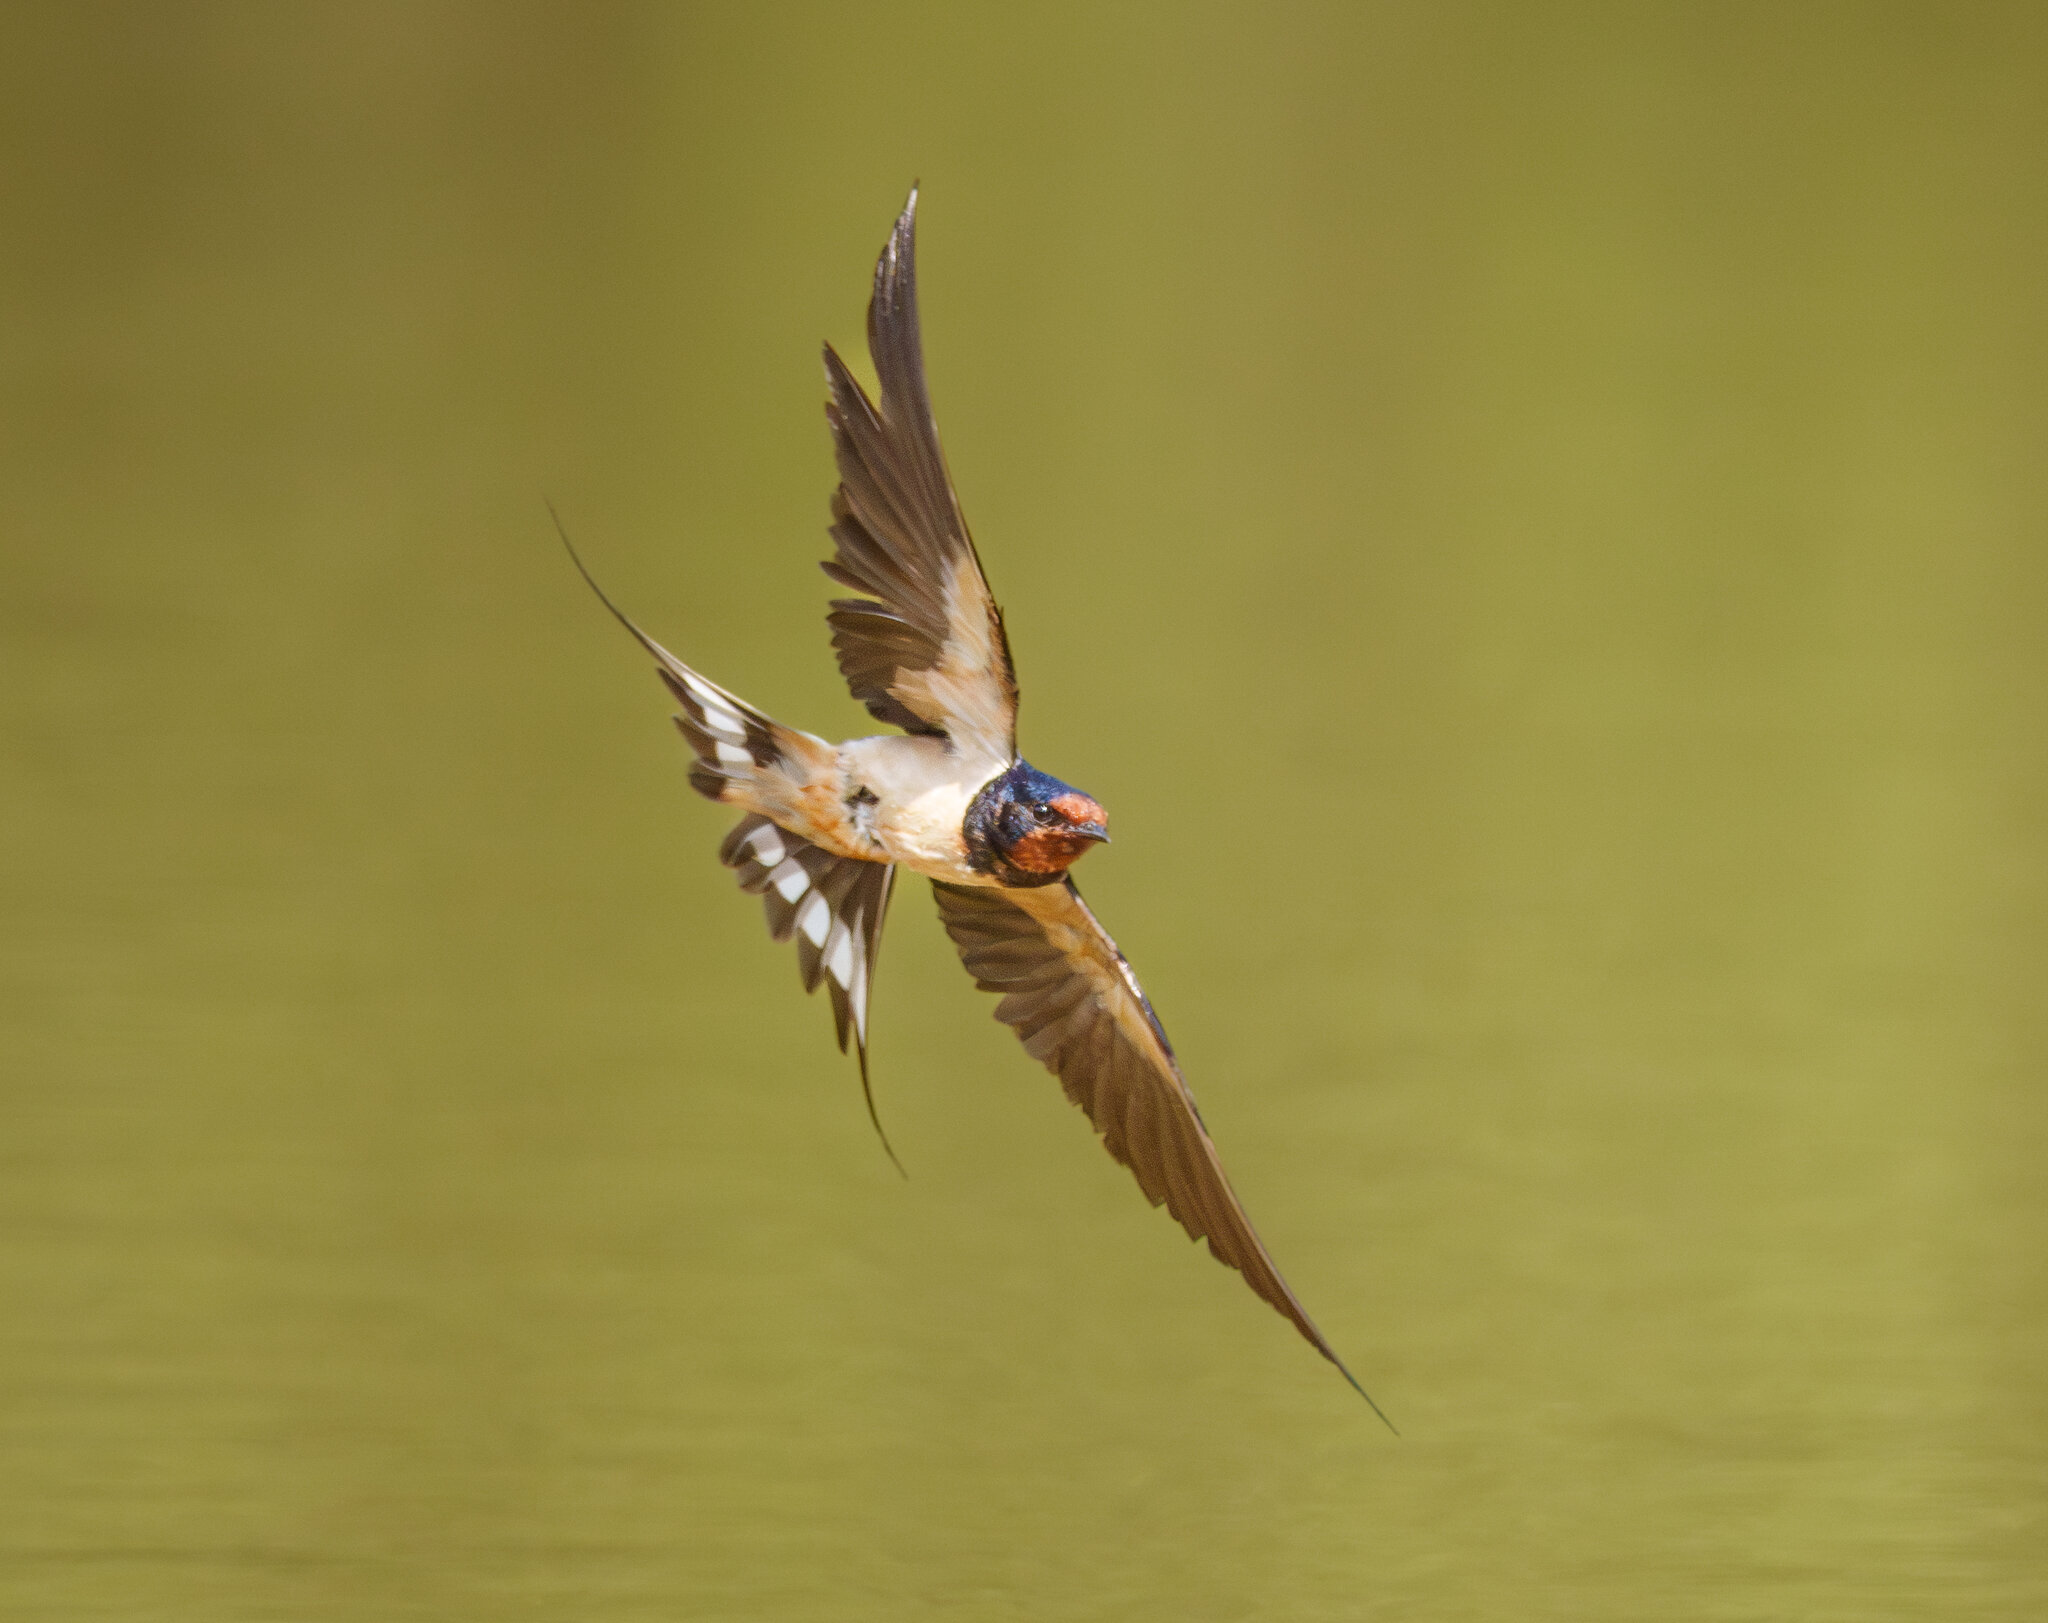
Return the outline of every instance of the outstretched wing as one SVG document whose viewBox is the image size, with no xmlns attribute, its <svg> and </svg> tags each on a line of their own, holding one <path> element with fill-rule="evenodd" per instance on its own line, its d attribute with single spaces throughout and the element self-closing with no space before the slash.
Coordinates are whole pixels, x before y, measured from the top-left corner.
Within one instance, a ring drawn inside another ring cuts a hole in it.
<svg viewBox="0 0 2048 1623">
<path fill-rule="evenodd" d="M 826 407 L 841 481 L 832 501 L 834 558 L 821 565 L 830 578 L 867 596 L 833 601 L 828 618 L 839 663 L 852 692 L 879 719 L 912 732 L 945 737 L 962 753 L 1006 766 L 1013 758 L 1017 688 L 1000 612 L 990 593 L 948 476 L 926 386 L 916 296 L 914 254 L 916 195 L 914 190 L 878 261 L 868 316 L 868 342 L 881 390 L 880 405 L 873 403 L 829 344 L 823 353 L 832 398 Z"/>
<path fill-rule="evenodd" d="M 850 1035 L 857 1051 L 870 1115 L 886 1149 L 889 1143 L 875 1115 L 867 1068 L 867 1018 L 870 989 L 896 873 L 895 865 L 833 855 L 757 814 L 750 814 L 734 827 L 720 847 L 720 860 L 736 870 L 741 888 L 763 897 L 771 937 L 780 943 L 795 935 L 800 975 L 807 993 L 824 983 L 831 1001 L 840 1049 L 845 1053 Z"/>
<path fill-rule="evenodd" d="M 943 923 L 980 988 L 1005 994 L 995 1016 L 1016 1030 L 1026 1049 L 1059 1078 L 1069 1098 L 1086 1113 L 1115 1159 L 1131 1169 L 1152 1204 L 1164 1204 L 1193 1238 L 1205 1239 L 1215 1257 L 1241 1272 L 1253 1291 L 1277 1310 L 1371 1402 L 1286 1285 L 1232 1190 L 1167 1039 L 1126 960 L 1068 880 L 1062 884 L 1015 890 L 933 883 Z"/>
</svg>

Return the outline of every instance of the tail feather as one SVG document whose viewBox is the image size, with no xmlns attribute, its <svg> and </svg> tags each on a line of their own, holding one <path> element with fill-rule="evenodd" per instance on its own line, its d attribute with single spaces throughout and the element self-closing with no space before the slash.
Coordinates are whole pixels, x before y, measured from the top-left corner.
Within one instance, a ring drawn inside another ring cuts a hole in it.
<svg viewBox="0 0 2048 1623">
<path fill-rule="evenodd" d="M 784 727 L 652 645 L 659 661 L 658 676 L 681 708 L 673 720 L 696 757 L 690 769 L 690 784 L 709 799 L 754 807 L 749 790 L 772 783 L 775 778 L 794 778 L 796 788 L 808 780 L 802 735 Z"/>
<path fill-rule="evenodd" d="M 704 797 L 767 815 L 779 823 L 802 822 L 799 797 L 805 787 L 831 778 L 836 754 L 824 740 L 780 724 L 684 664 L 621 611 L 587 570 L 551 502 L 548 509 L 575 567 L 603 605 L 656 662 L 659 678 L 682 708 L 674 720 L 695 756 L 688 779 Z"/>
<path fill-rule="evenodd" d="M 792 830 L 816 830 L 804 804 L 805 795 L 838 783 L 838 754 L 821 738 L 782 725 L 687 666 L 645 633 L 615 605 L 587 570 L 550 503 L 558 533 L 577 570 L 603 605 L 655 661 L 659 678 L 680 707 L 674 722 L 694 754 L 688 779 L 700 794 L 750 813 L 727 836 L 718 853 L 746 890 L 763 895 L 771 936 L 778 942 L 796 937 L 799 971 L 806 992 L 827 986 L 842 1054 L 853 1038 L 869 1117 L 889 1159 L 902 1171 L 877 1114 L 868 1069 L 867 1010 L 872 977 L 895 875 L 893 865 L 820 845 Z"/>
</svg>

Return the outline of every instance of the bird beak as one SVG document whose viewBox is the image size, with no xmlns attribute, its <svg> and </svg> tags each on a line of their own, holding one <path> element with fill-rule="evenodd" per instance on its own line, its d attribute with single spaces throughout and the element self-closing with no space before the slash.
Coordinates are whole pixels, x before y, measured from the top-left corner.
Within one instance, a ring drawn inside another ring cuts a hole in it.
<svg viewBox="0 0 2048 1623">
<path fill-rule="evenodd" d="M 1070 833 L 1095 843 L 1110 844 L 1111 839 L 1102 823 L 1092 821 L 1069 827 Z"/>
</svg>

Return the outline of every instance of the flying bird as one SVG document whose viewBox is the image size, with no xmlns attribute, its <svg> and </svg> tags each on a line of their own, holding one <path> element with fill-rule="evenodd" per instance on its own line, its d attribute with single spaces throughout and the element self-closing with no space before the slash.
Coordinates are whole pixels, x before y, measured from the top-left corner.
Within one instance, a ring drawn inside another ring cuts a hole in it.
<svg viewBox="0 0 2048 1623">
<path fill-rule="evenodd" d="M 743 889 L 763 897 L 771 937 L 795 943 L 804 988 L 827 988 L 842 1053 L 852 1040 L 867 1089 L 868 1006 L 882 930 L 900 869 L 930 880 L 942 922 L 979 989 L 1003 994 L 994 1013 L 1057 1078 L 1154 1205 L 1161 1205 L 1284 1317 L 1372 1403 L 1286 1284 L 1232 1189 L 1163 1029 L 1126 959 L 1083 900 L 1070 869 L 1109 835 L 1107 813 L 1092 796 L 1030 765 L 1016 748 L 1018 687 L 1006 634 L 946 468 L 925 379 L 916 295 L 914 189 L 875 266 L 866 330 L 881 399 L 872 400 L 831 345 L 824 346 L 828 418 L 840 483 L 831 500 L 833 554 L 822 570 L 855 594 L 830 603 L 832 642 L 849 689 L 877 720 L 902 731 L 835 744 L 779 723 L 677 659 L 617 609 L 569 548 L 586 581 L 649 655 L 680 712 L 673 718 L 694 755 L 688 778 L 699 794 L 743 813 L 719 849 Z"/>
</svg>

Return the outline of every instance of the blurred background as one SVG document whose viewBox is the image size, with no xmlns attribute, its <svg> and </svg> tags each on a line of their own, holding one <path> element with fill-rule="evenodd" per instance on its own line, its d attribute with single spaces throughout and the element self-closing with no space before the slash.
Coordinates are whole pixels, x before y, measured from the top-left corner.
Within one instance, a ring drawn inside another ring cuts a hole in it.
<svg viewBox="0 0 2048 1623">
<path fill-rule="evenodd" d="M 2048 1612 L 2048 733 L 2048 13 L 2032 5 L 1096 6 L 11 5 L 0 48 L 0 1611 L 33 1619 L 2036 1619 Z M 1119 836 L 1082 880 L 1149 985 L 1246 1201 L 1307 1305 L 1406 1434 L 1395 1440 L 1294 1333 L 1146 1204 L 958 969 L 920 881 L 901 889 L 874 1008 L 877 1093 L 910 1182 L 876 1148 L 828 1018 L 713 855 L 730 818 L 690 794 L 664 695 L 567 566 L 545 496 L 621 604 L 705 671 L 786 721 L 837 737 L 870 730 L 839 684 L 822 622 L 829 466 L 818 341 L 858 354 L 871 262 L 916 177 L 929 371 L 952 465 L 1019 653 L 1026 753 L 1108 804 Z"/>
</svg>

